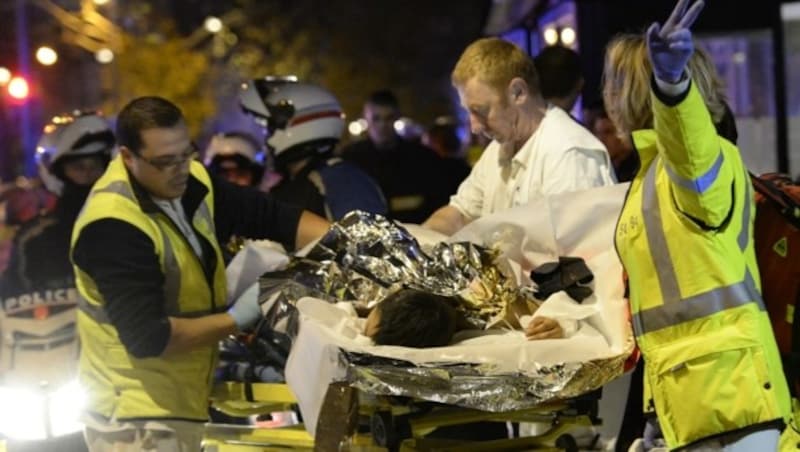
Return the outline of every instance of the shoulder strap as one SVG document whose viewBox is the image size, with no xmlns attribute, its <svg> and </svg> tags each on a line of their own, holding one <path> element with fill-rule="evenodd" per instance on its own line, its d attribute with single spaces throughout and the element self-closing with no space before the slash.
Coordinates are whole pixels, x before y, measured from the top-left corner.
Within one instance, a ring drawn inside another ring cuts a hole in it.
<svg viewBox="0 0 800 452">
<path fill-rule="evenodd" d="M 800 228 L 800 202 L 791 196 L 774 183 L 750 173 L 751 181 L 755 190 L 770 201 L 778 205 L 781 213 L 790 223 L 799 228 Z"/>
</svg>

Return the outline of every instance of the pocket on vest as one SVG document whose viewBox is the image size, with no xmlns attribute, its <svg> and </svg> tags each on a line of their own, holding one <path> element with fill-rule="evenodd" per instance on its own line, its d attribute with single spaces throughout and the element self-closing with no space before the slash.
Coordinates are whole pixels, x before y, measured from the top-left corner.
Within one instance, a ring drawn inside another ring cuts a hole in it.
<svg viewBox="0 0 800 452">
<path fill-rule="evenodd" d="M 736 331 L 732 334 L 724 333 L 681 341 L 659 349 L 645 360 L 657 415 L 669 447 L 678 447 L 708 436 L 740 428 L 780 417 L 773 388 L 779 383 L 770 381 L 764 350 L 760 342 L 753 338 Z"/>
</svg>

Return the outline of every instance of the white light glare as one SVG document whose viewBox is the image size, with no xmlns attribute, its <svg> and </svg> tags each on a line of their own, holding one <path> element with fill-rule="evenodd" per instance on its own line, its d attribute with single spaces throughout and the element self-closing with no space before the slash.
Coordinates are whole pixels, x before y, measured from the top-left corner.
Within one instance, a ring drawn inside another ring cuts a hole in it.
<svg viewBox="0 0 800 452">
<path fill-rule="evenodd" d="M 58 55 L 55 50 L 50 47 L 46 46 L 42 46 L 37 49 L 35 56 L 38 62 L 43 65 L 49 66 L 55 63 L 58 59 Z"/>
<path fill-rule="evenodd" d="M 406 128 L 408 124 L 408 123 L 407 119 L 401 118 L 396 120 L 393 124 L 394 129 L 397 133 L 402 135 Z"/>
<path fill-rule="evenodd" d="M 26 387 L 0 387 L 0 434 L 12 439 L 27 440 L 38 440 L 45 439 L 49 436 L 56 437 L 82 430 L 82 425 L 78 422 L 79 416 L 85 405 L 86 397 L 77 380 L 73 380 L 49 394 Z M 50 436 L 45 428 L 49 421 L 50 430 Z M 49 417 L 46 423 L 45 415 Z"/>
<path fill-rule="evenodd" d="M 217 17 L 213 16 L 208 16 L 204 22 L 204 26 L 207 31 L 211 33 L 217 33 L 222 30 L 223 24 L 221 20 Z"/>
<path fill-rule="evenodd" d="M 102 64 L 107 64 L 113 61 L 114 57 L 114 52 L 110 49 L 106 48 L 102 48 L 95 53 L 95 60 Z"/>
<path fill-rule="evenodd" d="M 561 36 L 561 42 L 567 46 L 571 46 L 575 41 L 576 37 L 576 33 L 574 29 L 570 27 L 566 27 L 561 30 L 560 38 Z"/>
<path fill-rule="evenodd" d="M 27 81 L 22 77 L 17 76 L 11 79 L 8 84 L 8 92 L 11 97 L 18 100 L 24 100 L 29 94 L 29 86 Z"/>
<path fill-rule="evenodd" d="M 46 439 L 46 434 L 44 422 L 45 397 L 31 389 L 25 388 L 18 388 L 0 387 L 0 433 L 10 438 L 25 440 L 31 440 Z"/>
<path fill-rule="evenodd" d="M 558 33 L 556 29 L 551 27 L 544 30 L 543 36 L 545 41 L 548 45 L 555 45 L 558 41 L 558 37 L 559 39 Z"/>
<path fill-rule="evenodd" d="M 361 118 L 360 119 L 353 121 L 349 123 L 348 128 L 349 133 L 353 136 L 357 136 L 363 133 L 367 128 L 367 123 L 365 119 Z"/>
<path fill-rule="evenodd" d="M 12 74 L 10 70 L 8 68 L 0 66 L 0 86 L 5 85 L 11 80 Z"/>
<path fill-rule="evenodd" d="M 51 394 L 49 403 L 50 411 L 49 413 L 51 430 L 53 436 L 60 436 L 82 430 L 82 425 L 79 421 L 79 416 L 85 405 L 86 399 L 85 393 L 79 384 L 77 380 L 73 380 L 63 386 Z"/>
</svg>

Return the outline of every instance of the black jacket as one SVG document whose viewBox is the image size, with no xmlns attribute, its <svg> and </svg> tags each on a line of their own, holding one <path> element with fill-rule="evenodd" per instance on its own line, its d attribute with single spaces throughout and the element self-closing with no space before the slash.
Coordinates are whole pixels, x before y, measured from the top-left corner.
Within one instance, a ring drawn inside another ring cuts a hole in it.
<svg viewBox="0 0 800 452">
<path fill-rule="evenodd" d="M 15 236 L 8 267 L 0 280 L 0 299 L 5 300 L 22 295 L 38 293 L 40 299 L 48 299 L 47 292 L 75 288 L 73 271 L 69 258 L 69 246 L 73 225 L 88 194 L 89 188 L 67 184 L 53 211 L 47 214 L 38 216 L 23 224 Z"/>
<path fill-rule="evenodd" d="M 72 252 L 73 263 L 92 278 L 106 302 L 105 311 L 127 350 L 133 355 L 139 357 L 157 356 L 162 353 L 170 337 L 170 325 L 164 309 L 164 277 L 153 245 L 147 235 L 129 223 L 114 219 L 103 219 L 85 226 Z M 218 243 L 226 243 L 233 234 L 246 238 L 275 240 L 294 250 L 296 233 L 302 210 L 280 202 L 254 189 L 236 186 L 211 175 L 214 198 L 214 221 Z M 187 217 L 191 218 L 207 193 L 205 185 L 191 177 L 181 201 Z M 143 210 L 159 209 L 143 189 L 131 178 L 134 191 Z M 207 271 L 214 268 L 216 257 L 209 244 L 197 234 L 202 246 Z"/>
<path fill-rule="evenodd" d="M 453 177 L 452 168 L 432 150 L 420 144 L 400 139 L 392 149 L 378 149 L 371 140 L 366 139 L 352 144 L 342 150 L 342 158 L 357 165 L 370 175 L 378 183 L 388 203 L 390 217 L 402 222 L 415 223 L 423 222 L 440 207 L 448 204 L 450 196 L 455 194 L 461 181 L 457 176 Z"/>
</svg>

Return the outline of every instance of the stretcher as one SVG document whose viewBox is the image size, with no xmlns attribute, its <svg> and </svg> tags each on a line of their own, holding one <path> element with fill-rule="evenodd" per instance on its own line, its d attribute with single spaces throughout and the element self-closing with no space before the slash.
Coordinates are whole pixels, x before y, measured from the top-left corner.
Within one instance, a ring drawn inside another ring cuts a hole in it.
<svg viewBox="0 0 800 452">
<path fill-rule="evenodd" d="M 505 450 L 578 451 L 577 441 L 570 433 L 575 427 L 599 425 L 597 406 L 599 392 L 565 401 L 555 401 L 533 408 L 502 413 L 494 413 L 405 398 L 375 396 L 363 393 L 342 383 L 334 383 L 329 387 L 322 416 L 334 420 L 318 430 L 316 438 L 307 432 L 303 424 L 269 429 L 250 426 L 208 424 L 203 449 L 208 452 L 247 452 L 285 449 L 300 450 L 337 450 L 414 451 L 419 450 L 464 451 Z M 215 408 L 233 416 L 242 416 L 296 408 L 296 401 L 287 385 L 281 384 L 228 382 L 216 385 L 212 398 Z M 542 433 L 532 436 L 486 441 L 472 441 L 431 437 L 430 434 L 440 428 L 467 424 L 476 422 L 536 422 L 547 426 Z"/>
<path fill-rule="evenodd" d="M 482 244 L 498 250 L 519 265 L 518 275 L 560 256 L 582 256 L 597 277 L 593 285 L 596 296 L 581 308 L 593 307 L 593 314 L 585 317 L 574 338 L 530 343 L 520 331 L 488 335 L 437 349 L 417 349 L 364 345 L 341 335 L 338 327 L 347 322 L 325 300 L 310 298 L 295 300 L 300 319 L 286 367 L 286 385 L 227 383 L 217 386 L 213 405 L 225 413 L 262 413 L 293 406 L 301 414 L 303 425 L 269 430 L 244 427 L 209 425 L 206 450 L 268 450 L 285 447 L 325 450 L 505 450 L 578 450 L 569 432 L 574 427 L 598 424 L 597 397 L 593 391 L 622 373 L 624 363 L 634 346 L 626 314 L 620 265 L 613 247 L 614 225 L 627 187 L 622 185 L 557 196 L 476 221 L 451 240 Z M 430 435 L 439 428 L 479 421 L 506 422 L 544 422 L 548 427 L 538 436 L 478 442 L 439 438 Z M 591 218 L 581 212 L 593 211 Z"/>
</svg>

